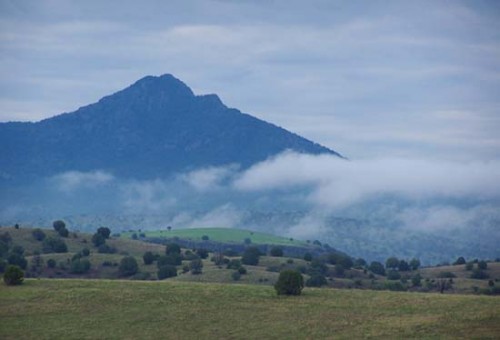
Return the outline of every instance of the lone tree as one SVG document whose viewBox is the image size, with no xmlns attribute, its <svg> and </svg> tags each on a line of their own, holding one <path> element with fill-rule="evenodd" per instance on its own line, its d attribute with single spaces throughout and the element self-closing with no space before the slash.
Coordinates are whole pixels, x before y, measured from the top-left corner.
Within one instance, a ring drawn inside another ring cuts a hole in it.
<svg viewBox="0 0 500 340">
<path fill-rule="evenodd" d="M 100 227 L 97 229 L 97 233 L 101 234 L 105 239 L 108 239 L 111 233 L 110 229 L 106 227 Z"/>
<path fill-rule="evenodd" d="M 53 227 L 60 236 L 64 237 L 68 237 L 69 233 L 69 232 L 66 228 L 65 222 L 61 220 L 57 220 L 53 222 Z"/>
<path fill-rule="evenodd" d="M 121 276 L 128 276 L 136 274 L 138 270 L 138 266 L 137 262 L 135 258 L 131 256 L 127 256 L 123 258 L 122 259 L 118 269 L 120 277 Z"/>
<path fill-rule="evenodd" d="M 24 273 L 21 269 L 20 267 L 13 265 L 9 265 L 6 270 L 3 277 L 4 281 L 7 285 L 21 285 L 24 279 Z"/>
<path fill-rule="evenodd" d="M 248 265 L 258 265 L 259 261 L 260 253 L 259 249 L 256 247 L 248 247 L 243 254 L 241 261 L 243 264 Z"/>
<path fill-rule="evenodd" d="M 304 281 L 302 276 L 300 272 L 293 270 L 285 270 L 280 273 L 278 280 L 274 286 L 275 289 L 278 295 L 300 295 L 302 290 L 304 286 Z"/>
<path fill-rule="evenodd" d="M 179 254 L 181 253 L 181 248 L 178 244 L 174 243 L 169 243 L 171 244 L 167 244 L 166 249 L 166 255 Z"/>
<path fill-rule="evenodd" d="M 143 256 L 143 260 L 145 265 L 149 265 L 153 263 L 156 258 L 154 254 L 150 251 L 146 251 Z"/>
</svg>

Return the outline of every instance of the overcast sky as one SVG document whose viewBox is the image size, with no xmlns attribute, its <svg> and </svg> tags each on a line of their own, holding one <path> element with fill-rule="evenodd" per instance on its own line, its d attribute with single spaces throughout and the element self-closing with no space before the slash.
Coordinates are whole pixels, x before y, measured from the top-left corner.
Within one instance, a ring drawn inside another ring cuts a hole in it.
<svg viewBox="0 0 500 340">
<path fill-rule="evenodd" d="M 225 104 L 291 130 L 331 148 L 352 159 L 373 159 L 390 157 L 471 161 L 500 160 L 500 1 L 494 1 L 259 1 L 187 1 L 85 1 L 51 0 L 44 1 L 0 0 L 0 121 L 35 121 L 64 112 L 69 112 L 125 87 L 146 75 L 172 74 L 182 80 L 198 94 L 217 93 Z"/>
</svg>

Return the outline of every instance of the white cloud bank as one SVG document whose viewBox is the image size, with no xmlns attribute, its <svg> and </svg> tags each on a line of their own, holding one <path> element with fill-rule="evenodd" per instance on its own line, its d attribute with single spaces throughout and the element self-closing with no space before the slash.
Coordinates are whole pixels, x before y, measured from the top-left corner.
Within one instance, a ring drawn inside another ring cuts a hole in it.
<svg viewBox="0 0 500 340">
<path fill-rule="evenodd" d="M 234 188 L 241 191 L 264 191 L 302 186 L 311 186 L 312 190 L 308 197 L 309 202 L 325 208 L 342 208 L 380 195 L 393 194 L 420 201 L 436 198 L 455 199 L 467 199 L 476 201 L 500 198 L 500 161 L 460 163 L 462 162 L 403 159 L 387 159 L 348 161 L 325 155 L 316 156 L 287 152 L 269 160 L 258 164 L 243 173 L 233 183 Z"/>
<path fill-rule="evenodd" d="M 74 171 L 70 171 L 62 173 L 52 177 L 52 181 L 54 181 L 58 189 L 64 192 L 71 192 L 77 189 L 84 188 L 95 187 L 111 182 L 115 177 L 111 174 L 103 171 L 97 170 L 96 171 L 86 172 Z"/>
</svg>

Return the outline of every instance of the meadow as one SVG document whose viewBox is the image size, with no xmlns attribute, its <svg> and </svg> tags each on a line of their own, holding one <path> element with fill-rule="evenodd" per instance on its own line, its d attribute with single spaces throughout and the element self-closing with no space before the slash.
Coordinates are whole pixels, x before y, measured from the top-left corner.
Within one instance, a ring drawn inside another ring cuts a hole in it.
<svg viewBox="0 0 500 340">
<path fill-rule="evenodd" d="M 242 338 L 292 338 L 296 339 L 323 338 L 498 338 L 500 334 L 500 301 L 499 297 L 464 295 L 447 295 L 377 291 L 325 289 L 306 288 L 300 297 L 278 297 L 270 286 L 215 284 L 165 281 L 159 282 L 111 280 L 29 279 L 23 285 L 11 287 L 0 285 L 0 327 L 3 339 L 81 339 L 100 338 L 121 339 L 182 338 L 219 339 Z"/>
</svg>

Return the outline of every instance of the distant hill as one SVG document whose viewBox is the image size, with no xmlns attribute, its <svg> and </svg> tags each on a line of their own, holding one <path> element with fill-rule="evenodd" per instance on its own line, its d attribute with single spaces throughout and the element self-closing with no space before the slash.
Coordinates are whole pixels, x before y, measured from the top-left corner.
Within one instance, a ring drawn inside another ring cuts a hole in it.
<svg viewBox="0 0 500 340">
<path fill-rule="evenodd" d="M 303 153 L 340 155 L 336 152 L 274 125 L 225 106 L 216 94 L 196 96 L 188 86 L 171 75 L 167 74 L 158 77 L 146 76 L 124 90 L 103 98 L 96 103 L 81 108 L 74 112 L 62 114 L 39 122 L 13 122 L 0 124 L 0 179 L 9 180 L 42 177 L 73 170 L 82 171 L 101 170 L 108 171 L 118 176 L 138 178 L 151 178 L 164 177 L 173 173 L 206 166 L 237 164 L 244 168 L 288 149 Z"/>
</svg>

